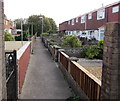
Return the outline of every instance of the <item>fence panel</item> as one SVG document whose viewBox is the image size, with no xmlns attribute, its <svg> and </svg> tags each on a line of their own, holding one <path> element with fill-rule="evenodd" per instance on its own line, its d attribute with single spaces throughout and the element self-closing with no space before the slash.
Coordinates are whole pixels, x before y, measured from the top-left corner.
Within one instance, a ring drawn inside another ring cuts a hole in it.
<svg viewBox="0 0 120 101">
<path fill-rule="evenodd" d="M 67 56 L 62 52 L 60 52 L 60 61 L 62 64 L 66 69 L 68 72 L 68 56 Z"/>
<path fill-rule="evenodd" d="M 100 99 L 100 93 L 101 85 L 101 81 L 97 79 L 97 78 L 82 67 L 77 65 L 80 65 L 75 62 L 71 62 L 70 65 L 71 71 L 70 72 L 72 76 L 76 82 L 85 93 L 91 100 L 96 99 L 99 101 Z"/>
</svg>

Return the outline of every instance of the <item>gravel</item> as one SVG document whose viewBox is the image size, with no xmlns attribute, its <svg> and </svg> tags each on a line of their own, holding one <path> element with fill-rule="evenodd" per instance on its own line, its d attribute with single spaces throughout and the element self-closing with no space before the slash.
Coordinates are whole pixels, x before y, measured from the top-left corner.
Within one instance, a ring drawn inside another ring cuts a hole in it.
<svg viewBox="0 0 120 101">
<path fill-rule="evenodd" d="M 78 62 L 78 63 L 91 73 L 100 80 L 102 79 L 102 60 L 95 59 L 91 60 L 90 59 L 80 58 Z"/>
</svg>

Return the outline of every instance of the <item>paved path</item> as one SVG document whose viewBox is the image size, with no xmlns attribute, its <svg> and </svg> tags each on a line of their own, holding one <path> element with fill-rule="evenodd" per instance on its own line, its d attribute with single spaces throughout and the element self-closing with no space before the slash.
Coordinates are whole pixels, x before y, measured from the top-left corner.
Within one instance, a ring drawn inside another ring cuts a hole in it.
<svg viewBox="0 0 120 101">
<path fill-rule="evenodd" d="M 48 51 L 43 45 L 41 42 L 41 41 L 38 37 L 37 40 L 35 44 L 35 48 L 34 53 L 31 57 L 28 69 L 26 74 L 26 78 L 23 87 L 22 92 L 20 98 L 23 99 L 66 99 L 71 96 L 72 96 L 71 89 L 69 87 L 62 74 L 58 67 L 56 65 Z"/>
</svg>

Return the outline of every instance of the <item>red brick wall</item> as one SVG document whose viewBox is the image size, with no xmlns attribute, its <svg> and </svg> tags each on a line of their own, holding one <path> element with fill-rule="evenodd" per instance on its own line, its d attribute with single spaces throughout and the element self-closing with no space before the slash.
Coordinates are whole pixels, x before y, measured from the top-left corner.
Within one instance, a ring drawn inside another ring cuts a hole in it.
<svg viewBox="0 0 120 101">
<path fill-rule="evenodd" d="M 120 22 L 120 3 L 116 4 L 115 4 L 111 6 L 105 8 L 105 18 L 100 20 L 97 20 L 97 11 L 99 10 L 92 12 L 92 19 L 89 20 L 88 18 L 88 14 L 90 13 L 86 14 L 86 30 L 95 30 L 104 25 L 107 23 L 112 22 Z M 78 18 L 78 23 L 76 23 L 76 19 L 73 20 L 75 20 L 74 23 L 76 24 L 72 25 L 71 22 L 72 24 L 72 18 L 70 21 L 70 25 L 69 25 L 66 23 L 67 21 L 61 24 L 60 25 L 60 30 L 64 30 L 62 29 L 71 31 L 76 30 L 85 30 L 85 24 L 81 24 L 81 17 Z M 117 13 L 112 13 L 112 7 L 116 6 L 119 5 L 119 12 Z M 100 9 L 102 9 L 101 7 Z"/>
<path fill-rule="evenodd" d="M 89 30 L 93 30 L 97 29 L 102 26 L 107 22 L 107 9 L 105 9 L 105 19 L 99 20 L 97 20 L 97 11 L 93 12 L 92 15 L 92 19 L 89 20 L 88 18 L 88 14 L 86 19 L 87 21 L 86 27 L 88 27 L 85 29 Z"/>
<path fill-rule="evenodd" d="M 116 22 L 120 21 L 120 17 L 119 19 L 120 15 L 119 16 L 120 12 L 120 4 L 115 4 L 117 5 L 112 6 L 108 8 L 108 22 Z M 112 8 L 116 6 L 118 6 L 119 5 L 119 12 L 117 13 L 112 13 Z"/>
<path fill-rule="evenodd" d="M 21 57 L 18 61 L 19 73 L 19 92 L 21 93 L 22 88 L 25 78 L 25 76 L 28 65 L 30 58 L 30 48 L 31 50 L 30 46 L 32 45 L 29 45 Z"/>
<path fill-rule="evenodd" d="M 68 25 L 67 21 L 65 22 L 64 22 L 61 24 L 59 24 L 59 30 L 62 31 L 67 29 L 67 23 Z"/>
</svg>

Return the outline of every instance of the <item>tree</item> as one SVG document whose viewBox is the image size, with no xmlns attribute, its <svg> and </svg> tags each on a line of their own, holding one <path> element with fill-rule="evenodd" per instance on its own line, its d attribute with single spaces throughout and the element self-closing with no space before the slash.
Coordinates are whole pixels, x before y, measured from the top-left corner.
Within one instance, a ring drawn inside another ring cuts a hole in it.
<svg viewBox="0 0 120 101">
<path fill-rule="evenodd" d="M 14 41 L 14 36 L 8 32 L 6 32 L 4 33 L 5 41 Z"/>
<path fill-rule="evenodd" d="M 48 18 L 50 23 L 51 27 L 50 33 L 56 33 L 57 31 L 57 27 L 55 22 L 52 18 Z"/>
<path fill-rule="evenodd" d="M 29 31 L 30 35 L 32 33 L 31 30 L 33 25 L 33 34 L 38 33 L 37 35 L 39 36 L 42 32 L 42 19 L 41 21 L 40 17 L 43 17 L 43 32 L 46 33 L 56 33 L 57 31 L 57 27 L 55 21 L 51 18 L 46 17 L 43 15 L 34 15 L 30 16 L 27 20 L 27 22 L 25 25 L 23 22 L 23 31 L 27 31 L 29 27 Z M 15 20 L 16 24 L 16 28 L 18 29 L 21 29 L 21 21 L 24 21 L 24 19 L 17 19 Z"/>
<path fill-rule="evenodd" d="M 51 18 L 46 17 L 43 15 L 33 15 L 28 18 L 28 23 L 30 26 L 31 22 L 34 26 L 34 33 L 38 33 L 38 37 L 40 34 L 41 32 L 42 34 L 42 20 L 38 17 L 42 16 L 43 18 L 43 32 L 46 33 L 55 33 L 57 31 L 57 27 L 54 20 Z"/>
<path fill-rule="evenodd" d="M 21 17 L 20 19 L 16 19 L 14 20 L 16 24 L 16 29 L 21 29 L 21 21 L 23 21 L 23 19 Z"/>
</svg>

